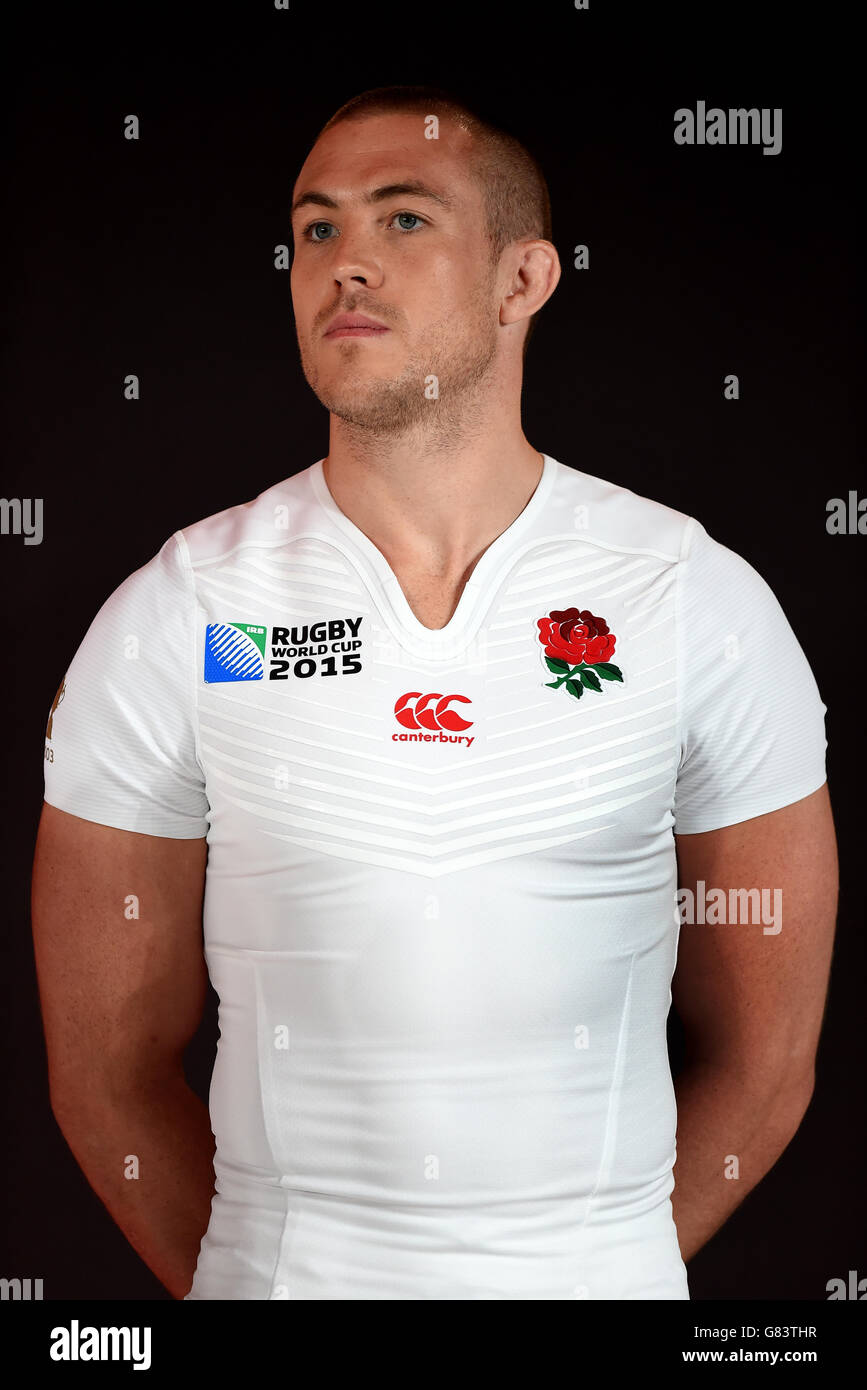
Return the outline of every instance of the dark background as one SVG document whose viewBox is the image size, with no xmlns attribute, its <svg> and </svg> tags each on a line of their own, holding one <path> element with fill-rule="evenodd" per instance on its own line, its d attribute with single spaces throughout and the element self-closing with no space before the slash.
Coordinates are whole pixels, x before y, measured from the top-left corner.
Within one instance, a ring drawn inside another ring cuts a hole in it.
<svg viewBox="0 0 867 1390">
<path fill-rule="evenodd" d="M 286 271 L 274 270 L 274 246 L 290 242 L 288 211 L 293 182 L 320 125 L 352 94 L 391 82 L 446 84 L 530 144 L 549 180 L 563 279 L 538 321 L 525 376 L 524 427 L 531 444 L 555 458 L 697 516 L 713 536 L 751 561 L 775 591 L 814 669 L 827 710 L 828 773 L 843 869 L 838 934 L 815 1096 L 798 1134 L 775 1167 L 688 1268 L 692 1299 L 825 1300 L 828 1279 L 867 1274 L 864 1180 L 864 910 L 858 876 L 863 856 L 863 558 L 867 537 L 826 533 L 826 501 L 867 487 L 857 451 L 862 358 L 861 242 L 854 198 L 863 173 L 863 131 L 843 11 L 807 9 L 809 28 L 791 6 L 635 7 L 538 1 L 532 7 L 273 5 L 68 11 L 42 7 L 10 37 L 3 83 L 7 108 L 4 225 L 8 248 L 2 395 L 5 497 L 43 497 L 45 536 L 39 547 L 0 535 L 4 636 L 4 762 L 8 783 L 3 839 L 4 1066 L 0 1276 L 44 1278 L 46 1299 L 169 1299 L 90 1190 L 51 1116 L 30 933 L 29 882 L 43 787 L 40 754 L 49 706 L 70 659 L 104 598 L 179 528 L 253 496 L 327 452 L 327 416 L 300 373 Z M 769 157 L 758 147 L 676 147 L 672 113 L 701 99 L 719 107 L 783 107 L 783 152 Z M 188 1059 L 191 1083 L 206 1098 L 216 1035 L 214 999 Z M 572 269 L 572 247 L 589 244 L 590 271 Z M 125 374 L 141 376 L 141 400 L 123 400 Z M 137 143 L 122 138 L 127 113 L 142 120 Z M 741 399 L 724 400 L 723 377 L 738 374 Z M 675 1071 L 681 1051 L 676 1017 L 669 1030 Z"/>
</svg>

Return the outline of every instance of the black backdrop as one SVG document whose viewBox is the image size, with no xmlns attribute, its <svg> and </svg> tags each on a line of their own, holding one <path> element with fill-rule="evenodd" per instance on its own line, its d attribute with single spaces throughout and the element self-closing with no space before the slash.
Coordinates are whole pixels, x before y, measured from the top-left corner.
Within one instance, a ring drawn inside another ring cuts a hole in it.
<svg viewBox="0 0 867 1390">
<path fill-rule="evenodd" d="M 4 496 L 44 499 L 42 544 L 2 534 L 6 803 L 4 833 L 4 1116 L 1 1275 L 43 1278 L 45 1299 L 169 1299 L 91 1192 L 50 1115 L 29 923 L 29 876 L 42 795 L 41 754 L 48 708 L 69 660 L 102 601 L 176 529 L 252 496 L 327 452 L 327 417 L 300 373 L 286 270 L 274 269 L 274 246 L 289 242 L 288 207 L 293 182 L 319 125 L 351 94 L 388 82 L 447 84 L 530 143 L 548 175 L 563 280 L 539 320 L 526 369 L 523 422 L 530 443 L 560 460 L 698 516 L 713 536 L 750 560 L 775 590 L 814 669 L 828 712 L 828 770 L 843 872 L 838 937 L 815 1096 L 798 1134 L 774 1169 L 688 1268 L 692 1299 L 824 1300 L 829 1278 L 867 1275 L 864 1211 L 864 911 L 858 876 L 862 861 L 863 536 L 827 533 L 826 502 L 867 488 L 857 451 L 861 351 L 860 252 L 855 206 L 863 136 L 846 55 L 854 41 L 834 8 L 810 9 L 809 31 L 788 6 L 660 8 L 538 2 L 531 8 L 231 4 L 217 13 L 119 7 L 102 16 L 40 8 L 9 46 L 4 87 L 8 104 L 5 225 L 9 248 L 3 394 Z M 782 108 L 782 150 L 675 145 L 673 111 L 707 105 Z M 188 1057 L 190 1081 L 206 1097 L 216 1034 L 214 999 Z M 590 270 L 572 269 L 572 247 L 590 246 Z M 141 376 L 141 400 L 123 399 L 126 374 Z M 124 117 L 140 117 L 140 140 L 123 139 Z M 739 376 L 740 400 L 723 398 L 726 374 Z M 673 1016 L 669 1036 L 677 1069 L 680 1031 Z"/>
</svg>

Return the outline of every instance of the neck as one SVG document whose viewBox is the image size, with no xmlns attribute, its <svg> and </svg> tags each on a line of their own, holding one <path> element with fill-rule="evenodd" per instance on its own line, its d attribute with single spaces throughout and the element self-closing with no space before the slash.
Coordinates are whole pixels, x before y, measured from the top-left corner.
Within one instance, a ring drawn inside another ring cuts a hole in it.
<svg viewBox="0 0 867 1390">
<path fill-rule="evenodd" d="M 322 464 L 329 491 L 340 509 L 367 535 L 394 568 L 426 570 L 444 577 L 463 575 L 485 549 L 520 515 L 541 479 L 543 456 L 528 443 L 520 424 L 520 410 L 516 409 L 514 419 L 501 419 L 493 430 L 436 417 L 436 425 L 420 427 L 400 436 L 377 437 L 332 415 L 328 455 Z"/>
</svg>

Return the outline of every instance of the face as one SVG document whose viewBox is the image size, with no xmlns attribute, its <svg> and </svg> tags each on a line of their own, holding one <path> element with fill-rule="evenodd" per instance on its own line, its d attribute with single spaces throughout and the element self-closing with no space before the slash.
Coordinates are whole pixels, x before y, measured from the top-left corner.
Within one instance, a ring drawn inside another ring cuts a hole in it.
<svg viewBox="0 0 867 1390">
<path fill-rule="evenodd" d="M 499 305 L 497 267 L 491 264 L 481 191 L 469 168 L 470 137 L 452 122 L 440 121 L 438 140 L 426 140 L 422 116 L 403 112 L 341 122 L 317 141 L 301 170 L 293 192 L 294 255 L 291 286 L 302 366 L 309 385 L 326 408 L 338 417 L 380 433 L 397 434 L 425 421 L 437 404 L 431 397 L 430 376 L 436 376 L 439 403 L 448 403 L 474 389 L 487 376 L 498 350 Z M 350 336 L 326 333 L 334 316 L 355 311 L 377 320 L 386 331 Z M 411 185 L 413 191 L 396 191 L 396 186 Z"/>
</svg>

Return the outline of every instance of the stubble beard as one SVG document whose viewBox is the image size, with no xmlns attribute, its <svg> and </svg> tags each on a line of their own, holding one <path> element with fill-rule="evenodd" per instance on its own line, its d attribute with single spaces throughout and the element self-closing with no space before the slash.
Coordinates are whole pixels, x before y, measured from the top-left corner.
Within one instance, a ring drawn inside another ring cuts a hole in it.
<svg viewBox="0 0 867 1390">
<path fill-rule="evenodd" d="M 445 319 L 426 330 L 423 342 L 415 345 L 398 378 L 386 378 L 372 374 L 362 355 L 376 349 L 350 339 L 342 340 L 351 347 L 346 353 L 347 360 L 335 383 L 322 381 L 314 363 L 301 350 L 303 372 L 313 392 L 329 412 L 370 437 L 388 438 L 416 434 L 449 434 L 466 424 L 472 405 L 487 378 L 496 354 L 496 323 L 492 311 L 488 286 L 475 296 L 471 317 L 462 319 L 458 333 L 453 319 Z"/>
</svg>

